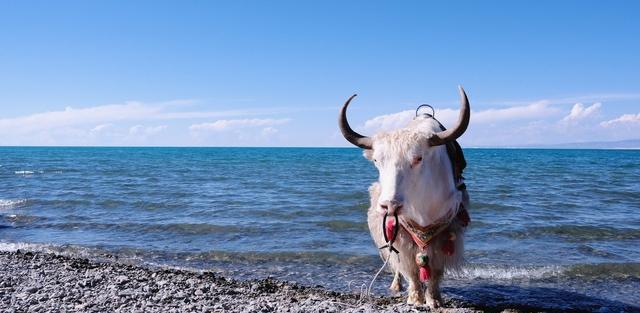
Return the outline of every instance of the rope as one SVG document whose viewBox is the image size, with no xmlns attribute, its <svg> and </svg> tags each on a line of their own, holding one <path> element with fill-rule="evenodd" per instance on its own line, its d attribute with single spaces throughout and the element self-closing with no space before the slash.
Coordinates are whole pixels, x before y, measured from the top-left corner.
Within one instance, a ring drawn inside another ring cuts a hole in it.
<svg viewBox="0 0 640 313">
<path fill-rule="evenodd" d="M 390 245 L 388 255 L 384 263 L 377 272 L 374 276 L 369 285 L 366 292 L 366 297 L 369 298 L 371 294 L 371 291 L 373 284 L 378 277 L 382 271 L 387 265 L 392 253 L 391 247 Z"/>
</svg>

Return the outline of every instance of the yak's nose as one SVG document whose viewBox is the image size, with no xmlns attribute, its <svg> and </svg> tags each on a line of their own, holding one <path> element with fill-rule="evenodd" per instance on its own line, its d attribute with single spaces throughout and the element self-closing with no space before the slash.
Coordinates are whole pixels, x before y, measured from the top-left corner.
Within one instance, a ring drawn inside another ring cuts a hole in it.
<svg viewBox="0 0 640 313">
<path fill-rule="evenodd" d="M 399 211 L 403 206 L 402 202 L 397 200 L 384 200 L 386 201 L 381 201 L 379 205 L 382 210 L 386 212 L 387 215 L 392 215 Z"/>
</svg>

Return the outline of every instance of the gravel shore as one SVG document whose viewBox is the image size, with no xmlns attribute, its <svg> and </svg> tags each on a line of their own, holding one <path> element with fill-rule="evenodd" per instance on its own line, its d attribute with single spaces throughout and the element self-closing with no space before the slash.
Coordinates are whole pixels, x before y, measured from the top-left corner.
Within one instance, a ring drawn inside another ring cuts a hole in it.
<svg viewBox="0 0 640 313">
<path fill-rule="evenodd" d="M 366 312 L 385 311 L 410 312 L 414 307 L 400 303 L 400 299 L 389 299 L 379 298 L 361 302 L 357 295 L 342 294 L 322 289 L 305 287 L 269 279 L 249 281 L 238 281 L 226 278 L 213 273 L 171 269 L 155 269 L 110 262 L 97 262 L 84 259 L 37 252 L 0 252 L 0 311 L 5 312 Z M 455 312 L 475 312 L 469 309 L 460 309 Z"/>
<path fill-rule="evenodd" d="M 306 287 L 270 279 L 246 281 L 233 280 L 208 272 L 143 267 L 118 263 L 114 261 L 95 261 L 39 252 L 0 252 L 0 312 L 7 312 L 411 312 L 430 311 L 424 306 L 411 306 L 403 303 L 404 298 L 380 297 L 363 300 L 357 295 L 339 293 L 319 288 Z M 456 299 L 447 299 L 446 303 L 447 309 L 437 310 L 441 312 L 498 312 L 541 311 L 530 307 L 517 308 L 493 307 L 475 305 Z"/>
</svg>

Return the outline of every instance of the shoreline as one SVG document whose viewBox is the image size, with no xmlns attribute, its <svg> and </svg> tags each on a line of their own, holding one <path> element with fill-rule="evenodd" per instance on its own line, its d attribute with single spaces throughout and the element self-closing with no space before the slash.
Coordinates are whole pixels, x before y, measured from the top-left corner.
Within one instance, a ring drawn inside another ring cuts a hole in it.
<svg viewBox="0 0 640 313">
<path fill-rule="evenodd" d="M 243 281 L 225 277 L 213 272 L 166 268 L 156 268 L 120 263 L 116 260 L 98 261 L 43 252 L 17 251 L 0 251 L 0 262 L 3 266 L 0 272 L 0 312 L 55 312 L 59 311 L 72 312 L 390 312 L 404 312 L 429 311 L 428 307 L 407 305 L 404 297 L 374 296 L 368 299 L 362 299 L 356 294 L 341 293 L 318 287 L 307 287 L 268 278 L 264 279 Z M 556 311 L 589 312 L 597 311 L 608 312 L 619 312 L 613 308 L 602 307 L 599 311 L 594 307 L 559 309 L 528 306 L 524 303 L 517 305 L 487 305 L 449 297 L 445 294 L 445 307 L 435 311 L 440 312 L 552 312 Z M 627 310 L 637 310 L 633 306 Z"/>
</svg>

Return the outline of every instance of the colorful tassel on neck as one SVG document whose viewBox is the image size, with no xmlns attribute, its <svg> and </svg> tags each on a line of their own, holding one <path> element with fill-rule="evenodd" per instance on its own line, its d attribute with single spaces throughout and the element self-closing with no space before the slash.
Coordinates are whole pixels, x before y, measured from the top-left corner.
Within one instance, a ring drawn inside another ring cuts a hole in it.
<svg viewBox="0 0 640 313">
<path fill-rule="evenodd" d="M 419 270 L 419 275 L 420 281 L 424 282 L 430 279 L 431 273 L 430 267 L 426 266 L 427 267 L 420 267 Z"/>
<path fill-rule="evenodd" d="M 427 281 L 430 277 L 431 275 L 431 271 L 429 265 L 429 260 L 428 256 L 424 253 L 421 252 L 416 254 L 416 258 L 415 259 L 416 263 L 419 267 L 419 277 L 422 282 L 423 282 Z"/>
</svg>

